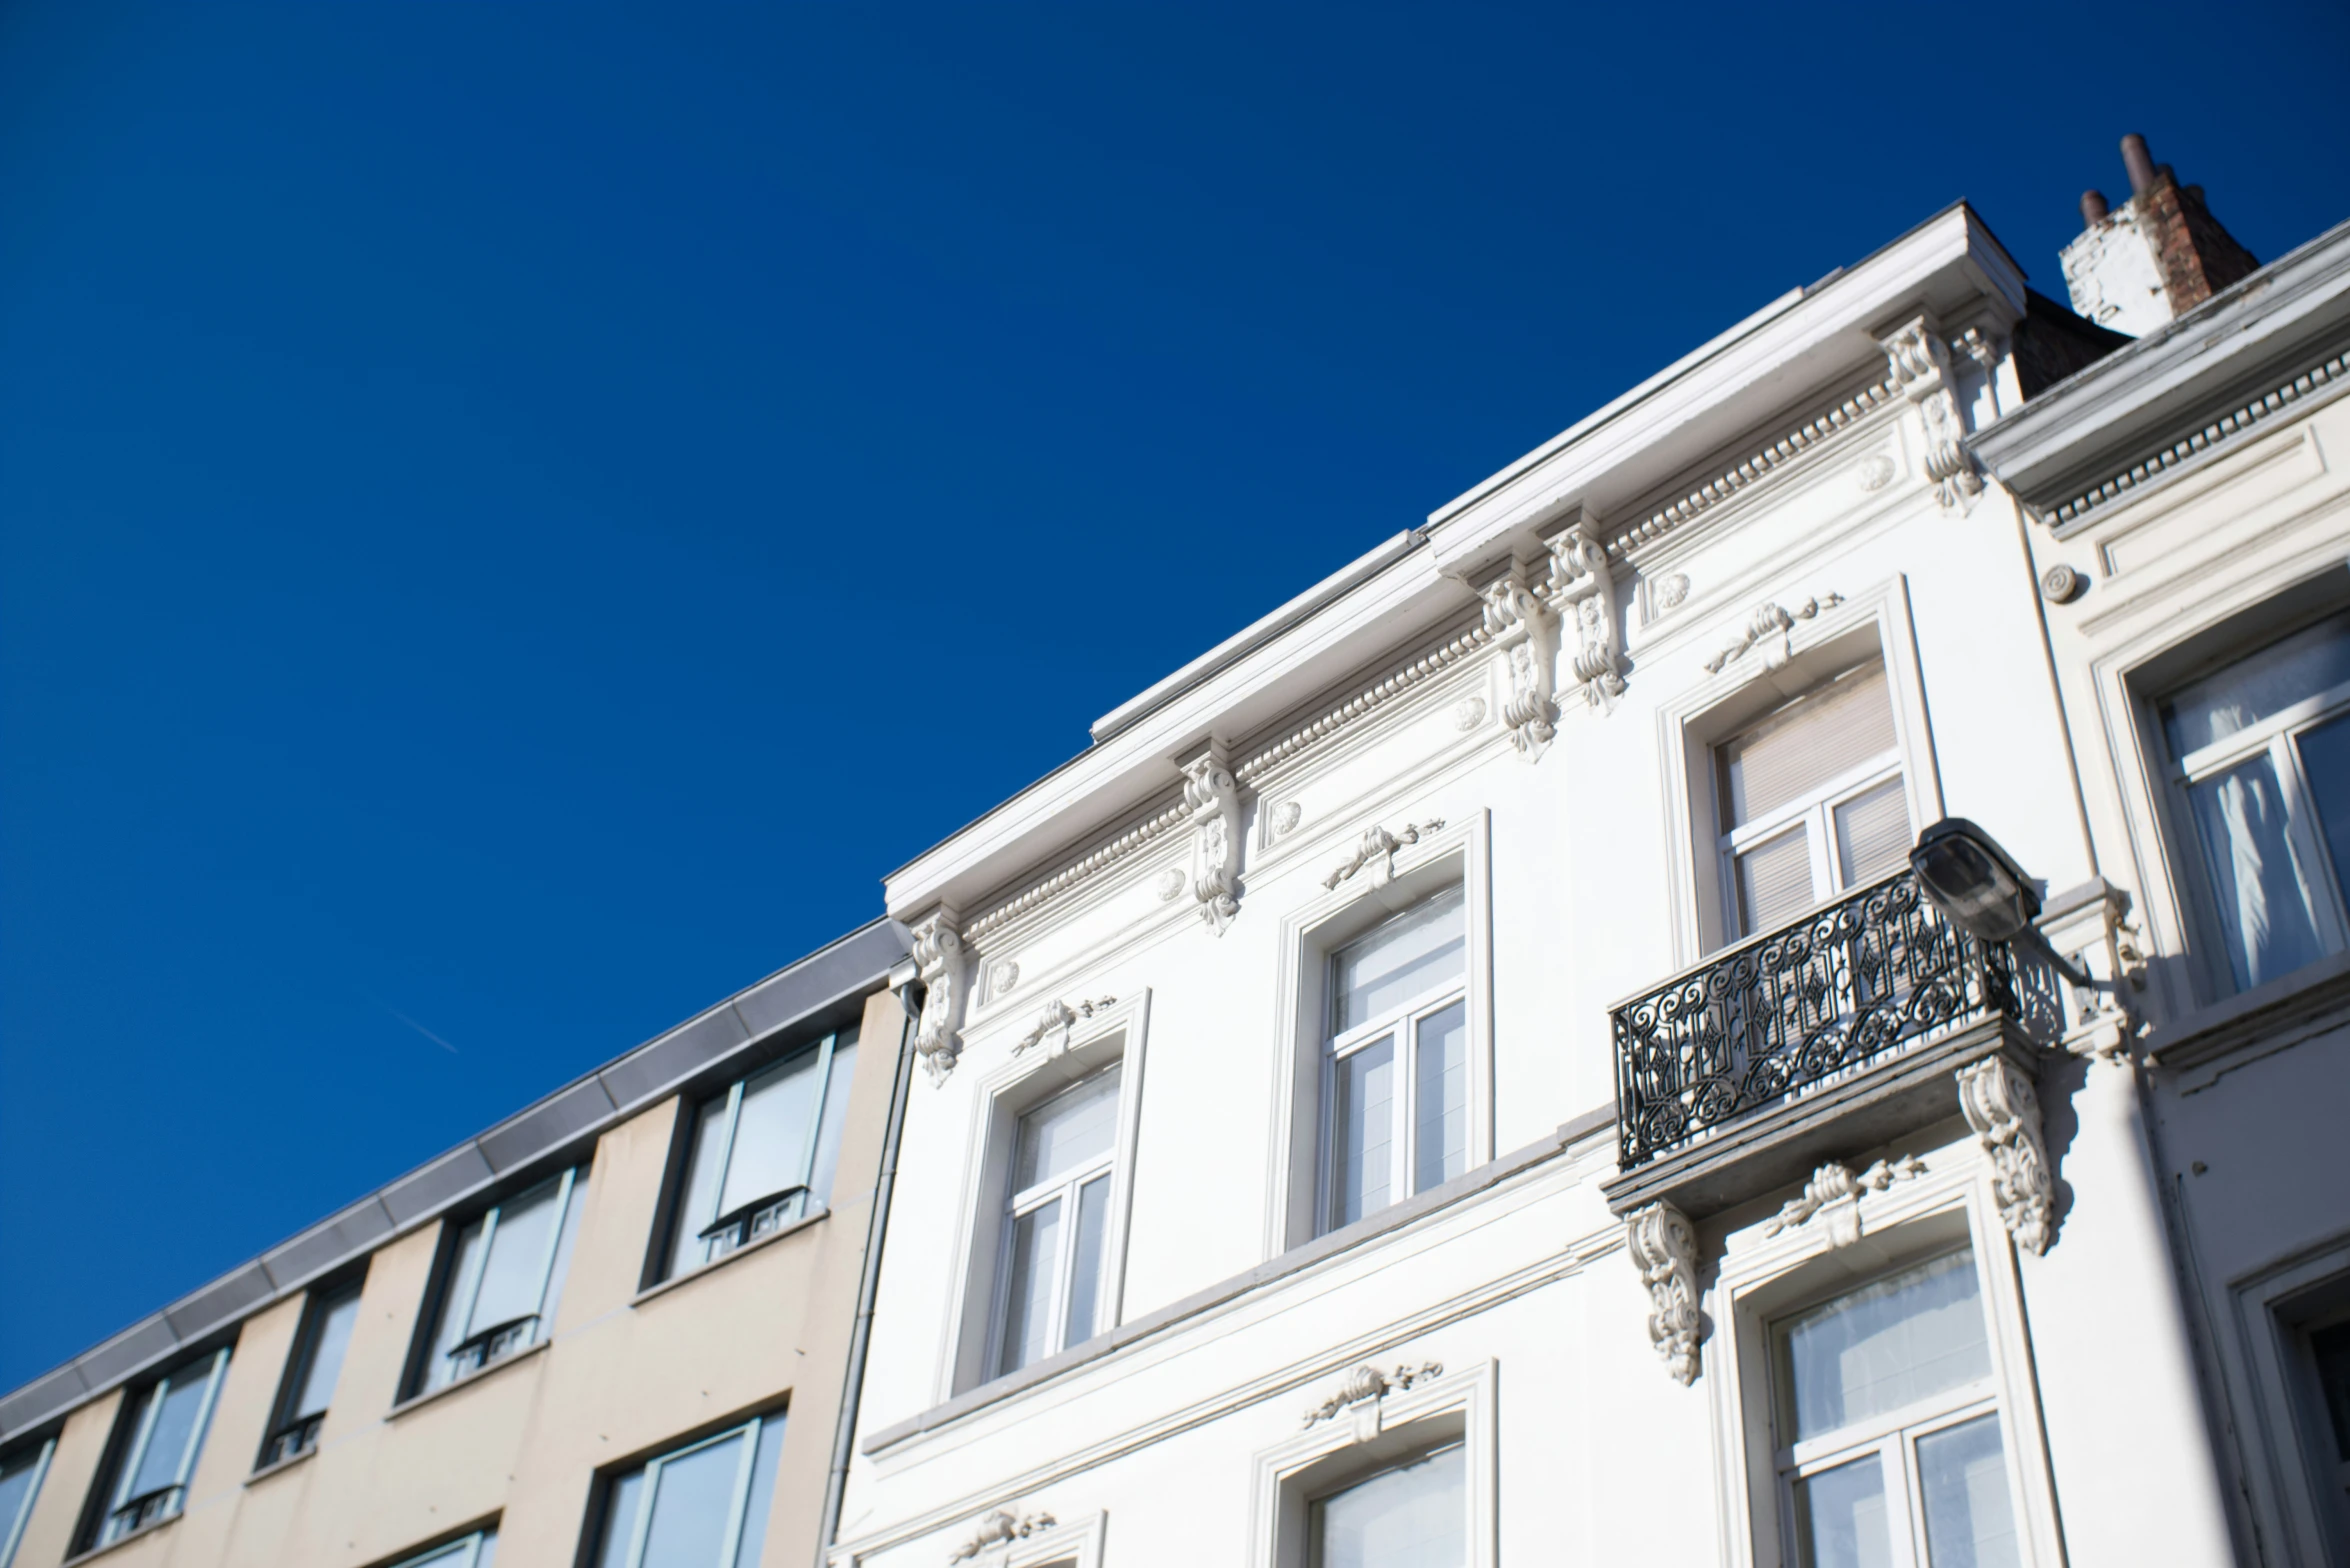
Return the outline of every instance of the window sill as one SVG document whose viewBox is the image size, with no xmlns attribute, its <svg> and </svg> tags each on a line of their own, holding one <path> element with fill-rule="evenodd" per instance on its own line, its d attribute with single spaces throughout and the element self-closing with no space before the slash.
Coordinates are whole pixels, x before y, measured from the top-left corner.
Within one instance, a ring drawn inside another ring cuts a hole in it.
<svg viewBox="0 0 2350 1568">
<path fill-rule="evenodd" d="M 314 1443 L 311 1447 L 305 1449 L 298 1453 L 258 1468 L 242 1481 L 242 1485 L 250 1486 L 291 1469 L 314 1457 L 319 1451 L 320 1444 Z"/>
<path fill-rule="evenodd" d="M 2261 986 L 2195 1010 L 2150 1033 L 2144 1050 L 2149 1066 L 2183 1070 L 2213 1059 L 2247 1043 L 2271 1041 L 2276 1034 L 2312 1019 L 2350 999 L 2350 951 L 2329 956 Z"/>
<path fill-rule="evenodd" d="M 633 1309 L 684 1285 L 706 1277 L 743 1257 L 750 1255 L 816 1224 L 829 1216 L 830 1208 L 820 1205 L 793 1222 L 759 1237 L 719 1258 L 645 1288 L 630 1299 L 629 1306 Z"/>
<path fill-rule="evenodd" d="M 61 1568 L 78 1568 L 82 1564 L 92 1562 L 121 1549 L 151 1537 L 175 1523 L 186 1514 L 184 1506 L 180 1511 L 153 1521 L 123 1536 L 65 1560 Z"/>
<path fill-rule="evenodd" d="M 471 1387 L 505 1369 L 527 1361 L 546 1350 L 552 1339 L 541 1339 L 531 1345 L 472 1371 L 444 1386 L 412 1397 L 392 1407 L 386 1414 L 385 1420 L 396 1420 L 417 1409 Z"/>
</svg>

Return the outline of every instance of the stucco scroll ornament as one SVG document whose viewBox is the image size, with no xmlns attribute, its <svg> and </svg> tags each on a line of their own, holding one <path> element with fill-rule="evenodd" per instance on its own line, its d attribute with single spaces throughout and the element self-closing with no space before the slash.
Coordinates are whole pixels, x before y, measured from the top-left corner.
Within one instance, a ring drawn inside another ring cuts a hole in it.
<svg viewBox="0 0 2350 1568">
<path fill-rule="evenodd" d="M 1527 583 L 1523 566 L 1514 564 L 1508 574 L 1483 589 L 1483 623 L 1506 673 L 1508 692 L 1499 712 L 1519 756 L 1534 762 L 1555 736 L 1556 711 L 1553 699 L 1557 620 Z"/>
<path fill-rule="evenodd" d="M 1444 1370 L 1440 1362 L 1428 1361 L 1417 1367 L 1399 1366 L 1389 1373 L 1366 1365 L 1357 1367 L 1328 1398 L 1303 1412 L 1303 1427 L 1309 1429 L 1320 1423 L 1346 1417 L 1351 1422 L 1355 1441 L 1361 1442 L 1377 1436 L 1381 1429 L 1380 1403 L 1388 1394 L 1439 1378 Z"/>
<path fill-rule="evenodd" d="M 947 1561 L 951 1565 L 979 1559 L 992 1548 L 1000 1546 L 1008 1549 L 1012 1544 L 1056 1527 L 1058 1521 L 1048 1512 L 1019 1515 L 1009 1510 L 998 1508 L 983 1518 L 973 1536 L 956 1549 Z"/>
<path fill-rule="evenodd" d="M 959 1033 L 964 995 L 964 956 L 957 915 L 943 906 L 912 925 L 912 955 L 926 993 L 913 1046 L 934 1086 L 943 1084 L 959 1057 L 961 1046 Z"/>
<path fill-rule="evenodd" d="M 1114 995 L 1081 1001 L 1074 1005 L 1057 1000 L 1046 1007 L 1033 1027 L 1012 1044 L 1012 1055 L 1017 1056 L 1050 1040 L 1047 1056 L 1058 1055 L 1067 1045 L 1071 1032 L 1079 1022 L 1089 1019 L 1113 1006 L 1117 1000 Z"/>
<path fill-rule="evenodd" d="M 1219 747 L 1183 765 L 1184 797 L 1194 829 L 1194 860 L 1191 887 L 1201 917 L 1219 937 L 1238 913 L 1238 879 L 1241 838 L 1239 788 Z"/>
<path fill-rule="evenodd" d="M 1920 316 L 1880 340 L 1897 387 L 1919 411 L 1926 428 L 1925 470 L 1944 509 L 1964 511 L 1983 493 L 1983 482 L 1961 443 L 1968 432 L 1965 416 L 1958 402 L 1948 346 Z"/>
<path fill-rule="evenodd" d="M 1706 671 L 1717 674 L 1759 644 L 1765 670 L 1774 670 L 1786 664 L 1793 656 L 1791 632 L 1797 621 L 1807 621 L 1843 602 L 1842 595 L 1832 592 L 1818 598 L 1808 599 L 1791 610 L 1769 601 L 1754 609 L 1740 635 L 1704 663 Z"/>
<path fill-rule="evenodd" d="M 1830 1247 L 1841 1248 L 1858 1242 L 1862 1233 L 1859 1203 L 1864 1192 L 1883 1192 L 1896 1181 L 1921 1176 L 1927 1167 L 1913 1154 L 1897 1162 L 1877 1161 L 1858 1175 L 1841 1162 L 1828 1162 L 1817 1169 L 1797 1198 L 1788 1201 L 1765 1229 L 1770 1237 L 1808 1224 L 1815 1216 L 1824 1215 Z"/>
<path fill-rule="evenodd" d="M 1323 885 L 1333 891 L 1368 867 L 1371 887 L 1385 886 L 1392 878 L 1394 870 L 1393 858 L 1396 850 L 1419 843 L 1422 838 L 1443 828 L 1445 820 L 1438 818 L 1417 824 L 1408 824 L 1395 832 L 1376 825 L 1366 830 L 1353 852 L 1323 880 Z"/>
<path fill-rule="evenodd" d="M 1992 1167 L 1994 1194 L 2002 1219 L 2017 1244 L 2036 1254 L 2044 1253 L 2052 1240 L 2054 1182 L 2043 1139 L 2040 1107 L 2031 1080 L 2002 1057 L 1995 1056 L 1961 1069 L 1957 1076 L 1962 1111 Z"/>
<path fill-rule="evenodd" d="M 1627 1247 L 1650 1297 L 1649 1337 L 1671 1376 L 1685 1386 L 1693 1383 L 1699 1371 L 1700 1318 L 1698 1308 L 1694 1226 L 1678 1208 L 1661 1200 L 1627 1215 Z"/>
<path fill-rule="evenodd" d="M 1552 606 L 1575 628 L 1576 644 L 1571 666 L 1587 704 L 1595 710 L 1609 711 L 1626 689 L 1617 629 L 1617 608 L 1612 577 L 1595 520 L 1586 513 L 1576 526 L 1549 540 Z"/>
</svg>

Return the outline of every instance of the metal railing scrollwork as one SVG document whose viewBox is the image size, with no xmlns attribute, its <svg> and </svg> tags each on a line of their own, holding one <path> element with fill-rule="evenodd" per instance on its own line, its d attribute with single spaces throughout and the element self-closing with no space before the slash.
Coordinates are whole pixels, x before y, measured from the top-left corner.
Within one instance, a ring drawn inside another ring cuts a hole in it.
<svg viewBox="0 0 2350 1568">
<path fill-rule="evenodd" d="M 1907 869 L 1740 945 L 1614 1009 L 1620 1168 L 1628 1170 L 1698 1140 L 1717 1127 L 1928 1038 L 1992 1015 L 2018 1013 L 2016 963 L 2006 949 L 1984 945 L 1955 928 L 1924 898 Z"/>
</svg>

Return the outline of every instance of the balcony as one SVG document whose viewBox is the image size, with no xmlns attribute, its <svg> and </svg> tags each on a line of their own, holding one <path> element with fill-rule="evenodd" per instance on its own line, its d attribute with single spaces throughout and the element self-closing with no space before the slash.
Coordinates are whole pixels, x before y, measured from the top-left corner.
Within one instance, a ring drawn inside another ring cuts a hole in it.
<svg viewBox="0 0 2350 1568">
<path fill-rule="evenodd" d="M 1662 1200 L 1695 1220 L 1809 1175 L 1822 1162 L 1872 1148 L 1931 1123 L 1961 1114 L 1956 1072 L 2003 1051 L 2028 1075 L 2037 1034 L 2055 999 L 2048 977 L 1953 927 L 1921 893 L 1906 869 L 1781 928 L 1750 939 L 1612 1009 L 1618 1104 L 1619 1175 L 1604 1186 L 1612 1209 L 1620 1214 Z"/>
</svg>

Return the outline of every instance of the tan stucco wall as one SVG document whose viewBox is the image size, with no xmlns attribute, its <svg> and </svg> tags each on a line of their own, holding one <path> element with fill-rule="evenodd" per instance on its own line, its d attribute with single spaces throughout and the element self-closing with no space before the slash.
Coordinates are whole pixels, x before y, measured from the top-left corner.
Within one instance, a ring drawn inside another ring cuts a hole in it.
<svg viewBox="0 0 2350 1568">
<path fill-rule="evenodd" d="M 897 1000 L 885 990 L 868 999 L 829 1215 L 637 1299 L 679 1103 L 673 1098 L 609 1130 L 597 1141 L 580 1230 L 550 1340 L 440 1394 L 393 1409 L 441 1231 L 433 1224 L 381 1246 L 369 1261 L 361 1310 L 316 1452 L 258 1480 L 251 1474 L 302 1313 L 299 1299 L 279 1303 L 245 1320 L 181 1517 L 92 1557 L 110 1568 L 367 1568 L 486 1522 L 499 1524 L 499 1568 L 574 1568 L 598 1475 L 730 1420 L 789 1406 L 762 1568 L 802 1568 L 813 1561 L 903 1020 Z M 112 1394 L 70 1414 L 13 1568 L 44 1568 L 63 1561 L 120 1401 Z"/>
</svg>

